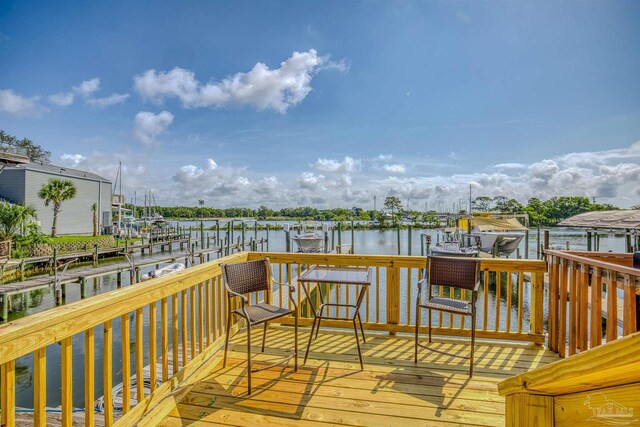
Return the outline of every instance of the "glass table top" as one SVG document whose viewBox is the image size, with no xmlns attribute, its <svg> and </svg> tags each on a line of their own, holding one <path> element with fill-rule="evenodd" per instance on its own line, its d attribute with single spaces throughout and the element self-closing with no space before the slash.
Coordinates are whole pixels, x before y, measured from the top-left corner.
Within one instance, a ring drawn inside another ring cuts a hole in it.
<svg viewBox="0 0 640 427">
<path fill-rule="evenodd" d="M 298 282 L 319 282 L 345 284 L 368 285 L 370 284 L 370 267 L 338 267 L 317 265 L 306 271 L 298 278 Z"/>
</svg>

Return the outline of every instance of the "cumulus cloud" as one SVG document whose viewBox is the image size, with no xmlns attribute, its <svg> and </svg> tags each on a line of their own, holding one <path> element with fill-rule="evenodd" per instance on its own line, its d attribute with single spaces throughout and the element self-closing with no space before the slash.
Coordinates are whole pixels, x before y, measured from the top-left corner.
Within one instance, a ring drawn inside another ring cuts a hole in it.
<svg viewBox="0 0 640 427">
<path fill-rule="evenodd" d="M 123 193 L 133 197 L 135 191 L 141 192 L 148 188 L 154 188 L 153 181 L 148 178 L 156 178 L 150 175 L 145 165 L 146 164 L 144 156 L 127 151 L 116 151 L 109 153 L 105 153 L 98 151 L 94 151 L 90 153 L 64 153 L 56 163 L 71 168 L 94 173 L 107 179 L 114 180 L 116 176 L 119 166 L 119 162 L 122 161 L 123 189 Z"/>
<path fill-rule="evenodd" d="M 129 96 L 129 94 L 114 93 L 108 96 L 95 98 L 93 95 L 100 90 L 101 80 L 97 77 L 89 80 L 86 80 L 75 86 L 68 92 L 60 92 L 49 96 L 48 99 L 50 103 L 63 107 L 73 104 L 77 95 L 83 98 L 85 103 L 90 106 L 98 108 L 104 108 L 124 102 Z"/>
<path fill-rule="evenodd" d="M 4 90 L 0 90 L 0 112 L 6 112 L 12 114 L 30 114 L 37 113 L 39 110 L 37 103 L 39 97 L 24 97 L 16 93 L 10 89 L 6 89 Z"/>
<path fill-rule="evenodd" d="M 92 78 L 94 79 L 87 80 L 82 82 L 78 85 L 72 88 L 74 92 L 86 97 L 91 95 L 100 89 L 100 78 Z"/>
<path fill-rule="evenodd" d="M 123 94 L 115 93 L 108 96 L 100 98 L 90 98 L 86 101 L 89 106 L 100 108 L 104 108 L 124 102 L 130 95 L 128 94 Z"/>
<path fill-rule="evenodd" d="M 311 190 L 324 189 L 322 183 L 325 179 L 324 175 L 317 175 L 312 172 L 302 172 L 296 179 L 297 184 L 299 188 Z"/>
<path fill-rule="evenodd" d="M 318 170 L 324 172 L 352 172 L 360 168 L 361 164 L 360 160 L 353 159 L 352 157 L 347 156 L 341 161 L 331 159 L 319 158 L 312 166 Z"/>
<path fill-rule="evenodd" d="M 67 92 L 59 92 L 59 93 L 49 96 L 48 99 L 53 104 L 64 107 L 70 105 L 74 102 L 74 94 Z"/>
<path fill-rule="evenodd" d="M 136 140 L 145 145 L 149 145 L 153 143 L 156 137 L 164 133 L 173 121 L 174 117 L 170 112 L 166 111 L 156 114 L 150 112 L 142 111 L 136 114 L 135 119 L 134 136 Z"/>
<path fill-rule="evenodd" d="M 311 91 L 311 82 L 316 73 L 324 69 L 337 69 L 345 73 L 349 67 L 343 62 L 332 62 L 328 56 L 319 56 L 315 50 L 311 49 L 306 52 L 294 52 L 290 58 L 280 64 L 279 68 L 271 69 L 264 63 L 257 63 L 250 71 L 237 73 L 218 82 L 201 83 L 196 77 L 193 71 L 177 67 L 169 71 L 148 70 L 134 77 L 134 87 L 143 99 L 160 105 L 167 98 L 178 98 L 185 108 L 240 106 L 248 105 L 254 107 L 260 111 L 268 109 L 283 113 L 289 108 L 300 103 Z"/>
<path fill-rule="evenodd" d="M 165 169 L 157 177 L 152 169 L 142 174 L 136 174 L 136 165 L 148 162 L 127 159 L 126 166 L 134 170 L 124 174 L 126 183 L 139 182 L 138 190 L 156 187 L 155 196 L 165 204 L 192 205 L 202 198 L 209 204 L 222 207 L 235 206 L 257 207 L 263 204 L 273 208 L 310 205 L 320 208 L 333 208 L 338 206 L 372 208 L 374 195 L 378 197 L 378 208 L 387 195 L 395 195 L 415 209 L 425 208 L 443 210 L 466 208 L 470 185 L 474 197 L 482 195 L 492 197 L 500 195 L 526 203 L 531 196 L 546 199 L 556 196 L 573 196 L 598 197 L 598 202 L 629 206 L 640 203 L 640 161 L 635 159 L 636 144 L 625 148 L 591 153 L 579 153 L 582 158 L 599 157 L 607 160 L 592 163 L 576 162 L 564 156 L 535 160 L 528 164 L 498 167 L 489 164 L 484 171 L 446 175 L 391 174 L 382 166 L 394 164 L 374 158 L 367 159 L 357 168 L 355 157 L 348 156 L 342 159 L 319 159 L 298 163 L 303 167 L 309 165 L 311 170 L 300 169 L 263 175 L 245 166 L 235 166 L 209 158 L 200 162 L 175 167 L 172 174 Z M 78 153 L 69 153 L 62 156 L 61 161 L 68 166 L 91 171 L 112 179 L 118 166 L 113 156 Z M 433 170 L 412 167 L 406 171 L 418 170 L 427 173 Z"/>
<path fill-rule="evenodd" d="M 405 174 L 406 172 L 406 167 L 402 164 L 384 164 L 383 169 L 387 172 L 397 174 Z"/>
</svg>

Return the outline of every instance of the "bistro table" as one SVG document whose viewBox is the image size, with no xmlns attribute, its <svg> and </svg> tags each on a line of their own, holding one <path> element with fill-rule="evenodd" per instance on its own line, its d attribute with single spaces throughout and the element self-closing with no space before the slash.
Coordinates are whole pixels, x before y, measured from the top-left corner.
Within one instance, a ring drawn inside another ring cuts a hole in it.
<svg viewBox="0 0 640 427">
<path fill-rule="evenodd" d="M 320 326 L 321 319 L 344 320 L 351 320 L 353 323 L 361 369 L 363 369 L 362 355 L 359 340 L 356 322 L 358 320 L 364 344 L 366 342 L 359 310 L 365 295 L 370 285 L 371 271 L 370 267 L 353 267 L 349 266 L 345 267 L 316 265 L 303 273 L 298 279 L 303 288 L 314 315 L 314 319 L 310 336 L 304 359 L 305 364 L 306 362 L 312 341 L 317 337 Z M 352 285 L 361 286 L 355 304 L 345 304 L 325 302 L 319 285 L 317 288 L 321 303 L 319 307 L 315 308 L 309 287 L 309 283 L 320 283 Z M 341 317 L 339 311 L 341 306 L 346 308 L 346 317 Z M 329 307 L 336 307 L 336 317 L 330 315 Z M 349 316 L 350 310 L 354 310 L 353 316 Z"/>
</svg>

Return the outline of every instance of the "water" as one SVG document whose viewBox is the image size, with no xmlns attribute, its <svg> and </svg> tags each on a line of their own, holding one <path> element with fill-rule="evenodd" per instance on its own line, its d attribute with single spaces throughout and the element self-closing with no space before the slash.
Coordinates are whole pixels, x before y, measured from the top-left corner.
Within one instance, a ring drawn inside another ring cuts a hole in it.
<svg viewBox="0 0 640 427">
<path fill-rule="evenodd" d="M 342 231 L 341 244 L 353 244 L 356 253 L 362 254 L 421 255 L 421 235 L 426 234 L 432 236 L 432 242 L 436 241 L 437 230 L 413 229 L 411 233 L 411 246 L 409 250 L 409 235 L 406 229 L 400 231 L 400 251 L 398 251 L 398 234 L 396 230 L 353 230 L 353 240 L 351 230 Z M 10 320 L 51 309 L 55 306 L 54 294 L 49 288 L 29 292 L 26 298 L 13 297 L 13 310 L 10 314 Z M 17 405 L 21 407 L 33 407 L 33 355 L 17 359 L 16 366 Z M 52 408 L 60 404 L 60 345 L 52 345 L 47 348 L 47 405 Z M 83 333 L 73 337 L 73 399 L 75 407 L 83 407 L 84 339 Z M 571 250 L 586 250 L 586 232 L 573 229 L 555 228 L 550 230 L 550 244 L 566 247 L 567 242 Z M 406 278 L 407 272 L 403 269 L 400 281 L 401 323 L 406 323 L 407 298 L 412 303 L 411 323 L 415 318 L 412 299 L 415 295 L 415 283 L 417 279 L 417 271 L 412 272 L 412 277 Z M 113 320 L 113 383 L 118 384 L 122 379 L 121 318 Z M 102 394 L 102 325 L 95 328 L 95 370 L 96 398 Z M 87 293 L 88 297 L 117 289 L 116 274 L 87 281 Z M 258 230 L 256 239 L 269 238 L 269 250 L 282 252 L 286 249 L 285 234 L 282 230 L 274 231 Z M 624 252 L 625 240 L 621 235 L 601 234 L 600 251 Z M 386 322 L 386 312 L 384 308 L 384 269 L 380 269 L 380 305 L 379 322 Z M 80 286 L 73 284 L 67 286 L 66 303 L 80 300 Z M 536 230 L 530 231 L 530 243 L 527 249 L 529 258 L 535 259 L 538 245 Z M 502 282 L 501 313 L 501 327 L 505 327 L 506 315 L 506 278 Z M 513 293 L 511 308 L 511 331 L 516 328 L 518 292 Z M 192 238 L 199 240 L 199 221 L 180 221 L 180 227 L 193 227 Z M 370 321 L 375 321 L 375 277 L 369 297 Z M 135 374 L 135 348 L 131 346 L 131 372 Z M 148 338 L 148 309 L 145 309 L 145 349 Z M 130 336 L 135 335 L 135 316 L 131 315 Z M 482 304 L 478 304 L 478 325 L 482 327 Z M 489 294 L 489 307 L 495 307 L 496 301 L 495 295 Z M 528 319 L 528 302 L 525 298 L 523 318 Z M 337 230 L 332 233 L 333 245 L 339 244 Z M 129 275 L 122 274 L 123 286 L 129 286 Z M 245 239 L 256 236 L 253 230 L 246 230 Z M 205 228 L 215 226 L 215 221 L 204 221 Z M 240 230 L 233 230 L 234 241 L 242 234 Z M 524 238 L 520 246 L 520 254 L 525 255 Z M 493 313 L 488 313 L 489 325 L 494 324 Z M 205 234 L 213 238 L 216 231 L 205 230 Z M 528 296 L 530 286 L 526 282 L 523 291 Z M 141 274 L 151 271 L 153 267 L 141 268 Z M 444 327 L 449 325 L 448 315 L 444 315 Z M 351 301 L 355 301 L 355 288 L 350 295 Z M 220 235 L 224 237 L 227 231 L 221 227 Z M 342 302 L 347 297 L 343 290 L 341 294 Z M 145 365 L 149 363 L 148 353 L 145 357 Z M 481 302 L 484 297 L 481 292 L 478 298 Z M 271 221 L 272 225 L 286 223 Z M 171 317 L 171 304 L 169 304 L 169 314 Z M 526 323 L 522 330 L 528 330 Z M 157 336 L 161 336 L 159 326 Z M 161 319 L 159 311 L 156 318 Z"/>
</svg>

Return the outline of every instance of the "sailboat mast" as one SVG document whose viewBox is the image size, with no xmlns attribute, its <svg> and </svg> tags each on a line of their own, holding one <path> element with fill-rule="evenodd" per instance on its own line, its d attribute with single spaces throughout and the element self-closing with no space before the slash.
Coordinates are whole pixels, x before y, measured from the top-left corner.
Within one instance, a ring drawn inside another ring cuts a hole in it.
<svg viewBox="0 0 640 427">
<path fill-rule="evenodd" d="M 467 217 L 468 221 L 467 222 L 467 231 L 470 236 L 471 233 L 471 204 L 472 194 L 471 196 L 472 187 L 470 183 L 469 186 L 469 205 Z"/>
</svg>

